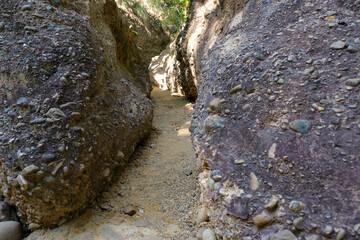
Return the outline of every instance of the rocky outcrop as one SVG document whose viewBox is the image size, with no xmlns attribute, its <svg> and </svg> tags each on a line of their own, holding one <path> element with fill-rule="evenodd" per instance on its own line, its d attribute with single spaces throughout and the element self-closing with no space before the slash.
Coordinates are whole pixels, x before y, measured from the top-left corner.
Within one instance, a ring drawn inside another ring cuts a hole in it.
<svg viewBox="0 0 360 240">
<path fill-rule="evenodd" d="M 358 173 L 360 169 L 360 125 L 359 118 L 360 74 L 358 64 L 360 57 L 359 1 L 348 1 L 334 0 L 280 1 L 264 0 L 236 1 L 226 0 L 214 5 L 214 1 L 192 1 L 192 12 L 184 32 L 178 40 L 182 48 L 178 59 L 187 59 L 180 66 L 188 71 L 180 70 L 186 83 L 182 83 L 185 89 L 191 81 L 197 88 L 198 97 L 193 118 L 192 135 L 197 154 L 202 192 L 201 201 L 204 207 L 209 208 L 210 221 L 218 238 L 227 239 L 358 239 L 360 226 L 359 192 L 360 180 Z M 195 16 L 204 16 L 201 21 L 192 22 Z"/>
<path fill-rule="evenodd" d="M 177 80 L 177 76 L 180 76 L 177 72 L 179 63 L 176 59 L 176 55 L 177 53 L 175 48 L 175 44 L 173 41 L 160 55 L 153 57 L 150 65 L 149 66 L 149 71 L 150 79 L 153 85 L 157 86 L 162 89 L 171 91 L 173 93 L 178 93 L 183 95 L 185 94 L 181 86 Z"/>
<path fill-rule="evenodd" d="M 0 160 L 0 181 L 1 191 L 7 202 L 16 206 L 21 220 L 30 229 L 56 226 L 86 207 L 110 181 L 116 167 L 123 167 L 127 159 L 139 141 L 148 135 L 151 129 L 152 113 L 152 103 L 147 97 L 150 93 L 151 85 L 147 78 L 147 67 L 138 59 L 139 51 L 133 40 L 135 35 L 129 28 L 129 24 L 123 14 L 112 0 L 80 1 L 75 4 L 70 1 L 34 1 L 28 2 L 20 0 L 12 1 L 0 0 L 0 87 L 2 106 L 0 110 L 1 141 Z"/>
</svg>

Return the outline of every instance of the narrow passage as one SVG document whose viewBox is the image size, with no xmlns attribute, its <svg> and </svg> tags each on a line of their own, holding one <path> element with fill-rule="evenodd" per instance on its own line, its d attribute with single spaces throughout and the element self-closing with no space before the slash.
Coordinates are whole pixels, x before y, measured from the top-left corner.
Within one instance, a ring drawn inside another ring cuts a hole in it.
<svg viewBox="0 0 360 240">
<path fill-rule="evenodd" d="M 153 130 L 151 136 L 137 148 L 125 171 L 119 171 L 119 175 L 115 177 L 113 185 L 98 198 L 94 205 L 78 218 L 55 229 L 35 231 L 26 239 L 35 240 L 47 240 L 51 239 L 58 240 L 70 239 L 81 240 L 116 240 L 120 239 L 129 240 L 142 239 L 146 240 L 169 239 L 187 239 L 196 234 L 195 223 L 195 218 L 199 195 L 199 190 L 196 177 L 197 173 L 194 151 L 191 144 L 189 128 L 193 104 L 188 102 L 185 97 L 171 96 L 169 92 L 155 88 L 152 93 L 152 97 L 154 104 L 154 115 Z M 131 217 L 122 211 L 131 205 L 135 207 L 137 213 Z"/>
</svg>

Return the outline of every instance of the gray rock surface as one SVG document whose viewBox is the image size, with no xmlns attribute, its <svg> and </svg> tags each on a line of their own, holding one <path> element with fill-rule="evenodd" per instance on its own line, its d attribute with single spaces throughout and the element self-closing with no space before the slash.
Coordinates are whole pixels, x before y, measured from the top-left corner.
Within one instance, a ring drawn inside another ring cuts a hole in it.
<svg viewBox="0 0 360 240">
<path fill-rule="evenodd" d="M 151 132 L 152 104 L 149 98 L 151 85 L 147 77 L 147 67 L 139 57 L 139 53 L 134 40 L 134 34 L 129 28 L 129 23 L 123 12 L 118 9 L 115 1 L 79 1 L 76 6 L 68 1 L 32 1 L 26 7 L 21 0 L 10 1 L 0 0 L 0 20 L 3 24 L 0 41 L 0 99 L 2 104 L 0 110 L 1 145 L 0 156 L 0 190 L 9 203 L 17 207 L 21 219 L 26 228 L 53 227 L 73 216 L 86 207 L 110 182 L 116 168 L 122 168 L 138 143 Z"/>
<path fill-rule="evenodd" d="M 6 221 L 4 222 L 0 222 L 0 240 L 21 240 L 23 236 L 22 227 L 21 223 L 14 221 Z"/>
</svg>

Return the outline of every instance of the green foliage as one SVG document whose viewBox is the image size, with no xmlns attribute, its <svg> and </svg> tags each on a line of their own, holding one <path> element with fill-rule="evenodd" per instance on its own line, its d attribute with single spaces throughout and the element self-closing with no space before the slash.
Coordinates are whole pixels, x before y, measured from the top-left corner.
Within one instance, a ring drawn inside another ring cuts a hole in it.
<svg viewBox="0 0 360 240">
<path fill-rule="evenodd" d="M 166 15 L 166 16 L 162 21 L 163 23 L 168 29 L 171 33 L 176 33 L 179 29 L 187 17 L 187 10 L 189 2 L 188 0 L 159 0 L 164 7 L 163 8 Z"/>
<path fill-rule="evenodd" d="M 165 30 L 169 31 L 172 35 L 176 34 L 187 17 L 187 11 L 189 0 L 120 0 L 121 5 L 127 9 L 131 9 L 135 12 L 137 16 L 143 19 L 154 17 L 160 20 Z M 152 16 L 148 13 L 149 9 L 144 8 L 142 7 L 147 5 L 153 10 L 155 10 L 156 14 Z"/>
</svg>

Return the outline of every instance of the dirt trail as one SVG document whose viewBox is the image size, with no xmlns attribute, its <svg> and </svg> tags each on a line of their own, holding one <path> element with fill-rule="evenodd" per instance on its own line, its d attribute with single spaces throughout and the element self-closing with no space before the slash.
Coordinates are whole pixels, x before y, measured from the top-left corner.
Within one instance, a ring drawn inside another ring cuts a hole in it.
<svg viewBox="0 0 360 240">
<path fill-rule="evenodd" d="M 55 229 L 36 231 L 26 238 L 32 240 L 69 239 L 83 240 L 142 239 L 152 240 L 161 239 L 187 239 L 196 234 L 194 217 L 199 197 L 199 190 L 196 177 L 197 173 L 194 152 L 191 145 L 190 134 L 188 130 L 193 105 L 182 97 L 172 96 L 166 91 L 155 88 L 152 93 L 155 108 L 153 130 L 150 138 L 138 147 L 125 171 L 120 172 L 114 180 L 113 185 L 98 198 L 97 202 L 78 218 Z M 123 214 L 123 209 L 131 204 L 139 210 L 133 217 Z"/>
</svg>

